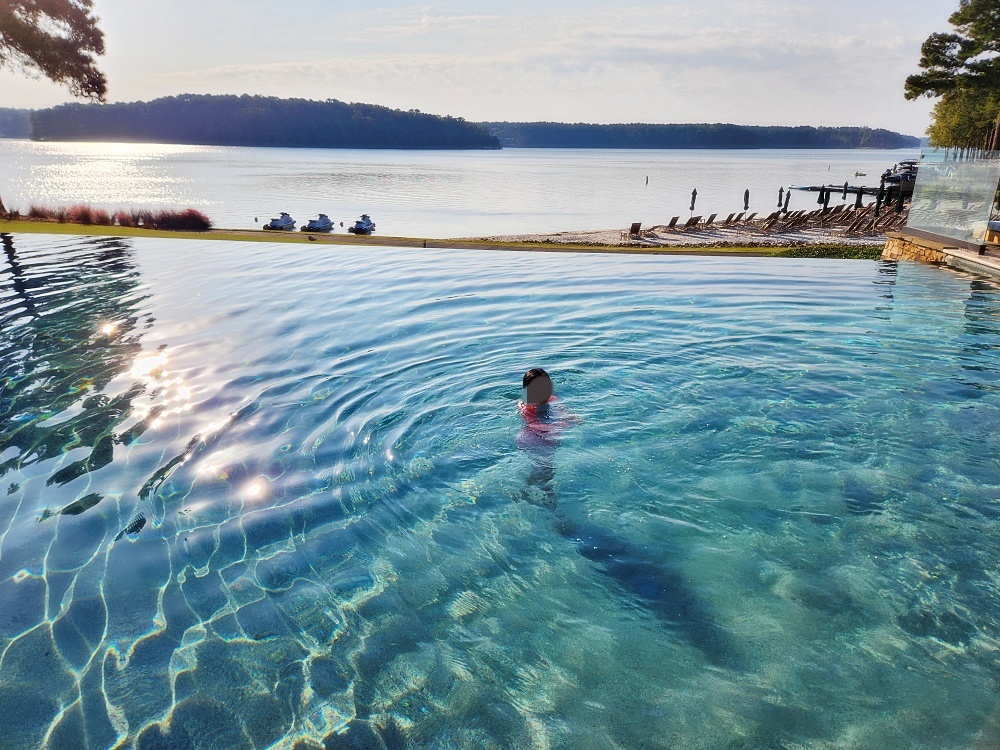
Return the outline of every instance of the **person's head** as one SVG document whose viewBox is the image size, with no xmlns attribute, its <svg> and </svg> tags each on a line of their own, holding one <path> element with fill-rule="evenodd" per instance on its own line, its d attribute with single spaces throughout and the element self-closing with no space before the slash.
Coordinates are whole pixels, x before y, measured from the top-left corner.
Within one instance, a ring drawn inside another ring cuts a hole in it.
<svg viewBox="0 0 1000 750">
<path fill-rule="evenodd" d="M 524 392 L 524 402 L 527 404 L 542 404 L 547 402 L 553 396 L 553 386 L 550 376 L 542 368 L 532 368 L 526 372 L 523 378 L 522 385 Z"/>
</svg>

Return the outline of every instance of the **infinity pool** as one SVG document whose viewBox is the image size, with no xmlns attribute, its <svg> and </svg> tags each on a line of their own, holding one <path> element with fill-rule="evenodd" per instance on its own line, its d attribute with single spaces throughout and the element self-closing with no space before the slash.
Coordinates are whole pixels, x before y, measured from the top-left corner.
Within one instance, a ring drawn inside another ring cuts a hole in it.
<svg viewBox="0 0 1000 750">
<path fill-rule="evenodd" d="M 4 235 L 0 293 L 0 748 L 141 748 L 954 748 L 997 742 L 997 655 L 1000 644 L 1000 291 L 987 281 L 915 264 L 446 251 Z M 517 408 L 522 372 L 535 365 L 551 372 L 560 398 L 541 439 L 528 433 Z"/>
</svg>

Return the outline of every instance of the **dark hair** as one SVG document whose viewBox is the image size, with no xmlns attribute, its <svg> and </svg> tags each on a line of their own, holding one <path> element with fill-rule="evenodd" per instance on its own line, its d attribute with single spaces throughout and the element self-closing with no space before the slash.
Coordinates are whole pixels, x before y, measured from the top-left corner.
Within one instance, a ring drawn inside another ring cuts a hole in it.
<svg viewBox="0 0 1000 750">
<path fill-rule="evenodd" d="M 538 377 L 542 376 L 549 377 L 548 373 L 543 369 L 537 368 L 530 369 L 524 374 L 521 387 L 526 388 L 531 381 Z"/>
</svg>

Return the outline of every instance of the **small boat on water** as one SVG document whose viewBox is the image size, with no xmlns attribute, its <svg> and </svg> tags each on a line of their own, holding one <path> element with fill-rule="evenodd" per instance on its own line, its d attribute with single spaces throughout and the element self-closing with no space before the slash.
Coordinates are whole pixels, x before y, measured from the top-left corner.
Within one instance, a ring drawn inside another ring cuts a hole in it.
<svg viewBox="0 0 1000 750">
<path fill-rule="evenodd" d="M 375 229 L 375 225 L 368 214 L 363 214 L 356 222 L 354 226 L 347 229 L 347 231 L 356 234 L 371 234 Z"/>
<path fill-rule="evenodd" d="M 320 213 L 318 218 L 312 219 L 305 225 L 301 227 L 301 231 L 306 232 L 331 232 L 334 228 L 334 223 L 326 214 Z"/>
<path fill-rule="evenodd" d="M 294 219 L 287 212 L 281 212 L 279 217 L 271 219 L 272 220 L 263 226 L 263 230 L 271 230 L 286 231 L 294 229 L 295 225 Z"/>
</svg>

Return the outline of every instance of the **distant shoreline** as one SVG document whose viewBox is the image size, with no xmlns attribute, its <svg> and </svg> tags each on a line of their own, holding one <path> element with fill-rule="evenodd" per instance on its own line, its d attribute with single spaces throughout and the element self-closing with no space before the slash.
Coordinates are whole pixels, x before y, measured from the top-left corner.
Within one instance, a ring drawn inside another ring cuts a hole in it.
<svg viewBox="0 0 1000 750">
<path fill-rule="evenodd" d="M 539 151 L 546 150 L 569 151 L 681 151 L 685 152 L 700 151 L 725 152 L 746 151 L 774 151 L 778 152 L 799 151 L 904 151 L 918 149 L 920 146 L 854 146 L 836 147 L 816 146 L 812 147 L 790 146 L 786 147 L 764 146 L 681 146 L 659 147 L 631 146 L 590 146 L 570 145 L 560 146 L 538 145 L 506 145 L 499 149 L 474 148 L 470 149 L 378 147 L 238 144 L 182 142 L 175 141 L 97 138 L 64 140 L 34 139 L 27 136 L 9 136 L 0 134 L 0 141 L 22 141 L 41 144 L 47 143 L 117 144 L 164 146 L 205 146 L 223 148 L 267 148 L 303 150 L 352 151 L 403 151 L 407 152 L 458 151 L 465 153 L 495 153 L 501 151 Z"/>
<path fill-rule="evenodd" d="M 20 136 L 43 142 L 127 142 L 219 146 L 433 150 L 491 150 L 504 148 L 621 149 L 707 149 L 716 150 L 769 149 L 890 149 L 919 147 L 921 139 L 890 130 L 860 126 L 818 126 L 741 125 L 730 123 L 592 123 L 481 121 L 425 113 L 415 109 L 405 111 L 372 104 L 256 96 L 182 94 L 145 101 L 100 104 L 75 102 L 37 110 L 0 108 L 0 136 Z"/>
</svg>

